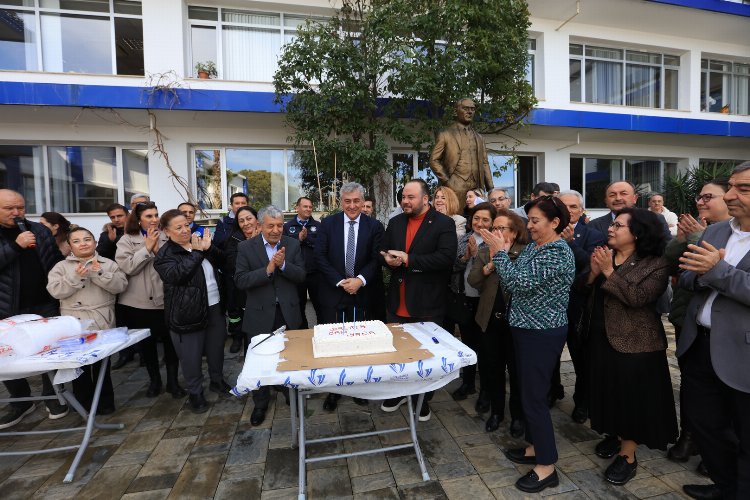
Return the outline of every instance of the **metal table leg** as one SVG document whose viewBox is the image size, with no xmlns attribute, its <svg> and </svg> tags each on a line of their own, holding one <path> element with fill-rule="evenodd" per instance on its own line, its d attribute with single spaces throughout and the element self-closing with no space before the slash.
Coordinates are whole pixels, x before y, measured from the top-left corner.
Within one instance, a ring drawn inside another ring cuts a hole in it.
<svg viewBox="0 0 750 500">
<path fill-rule="evenodd" d="M 290 387 L 289 389 L 290 395 L 291 432 L 292 438 L 291 445 L 293 449 L 297 444 L 298 439 L 297 430 L 297 396 L 298 390 Z"/>
<path fill-rule="evenodd" d="M 305 437 L 305 418 L 304 401 L 305 397 L 301 391 L 297 391 L 297 409 L 299 418 L 298 441 L 299 451 L 298 449 L 299 465 L 299 485 L 298 500 L 305 500 L 306 486 L 306 460 Z"/>
<path fill-rule="evenodd" d="M 99 372 L 91 407 L 87 418 L 87 422 L 83 438 L 77 453 L 64 479 L 63 483 L 72 483 L 75 472 L 87 448 L 91 434 L 95 426 L 96 412 L 98 405 L 104 377 L 109 361 L 109 357 L 103 359 Z M 63 396 L 74 406 L 79 406 L 75 409 L 80 412 L 81 408 L 79 402 L 74 398 L 69 398 L 67 392 L 62 392 Z M 124 424 L 116 424 L 108 427 L 113 428 L 124 428 Z"/>
<path fill-rule="evenodd" d="M 415 411 L 413 411 L 412 399 L 411 396 L 407 396 L 410 430 L 415 451 L 424 482 L 429 480 L 429 476 L 417 437 L 416 428 L 417 417 L 422 406 L 424 398 L 424 393 L 421 394 L 419 394 Z"/>
</svg>

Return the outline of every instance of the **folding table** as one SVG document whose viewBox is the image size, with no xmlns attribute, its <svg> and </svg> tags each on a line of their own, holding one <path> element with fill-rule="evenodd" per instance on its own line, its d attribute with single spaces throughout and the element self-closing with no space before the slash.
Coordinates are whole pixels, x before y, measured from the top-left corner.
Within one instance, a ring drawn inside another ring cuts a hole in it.
<svg viewBox="0 0 750 500">
<path fill-rule="evenodd" d="M 8 357 L 0 363 L 0 380 L 9 380 L 23 378 L 50 372 L 56 394 L 48 396 L 35 396 L 20 398 L 1 398 L 0 403 L 28 401 L 39 401 L 57 399 L 62 403 L 66 403 L 76 410 L 86 422 L 86 426 L 50 430 L 15 432 L 0 432 L 0 437 L 46 435 L 68 432 L 83 432 L 83 436 L 80 444 L 45 449 L 24 451 L 0 451 L 0 457 L 49 453 L 77 449 L 78 451 L 64 479 L 65 484 L 72 482 L 76 470 L 87 447 L 94 428 L 103 429 L 123 429 L 125 424 L 104 424 L 96 422 L 96 414 L 107 364 L 111 355 L 142 340 L 150 335 L 149 329 L 129 330 L 129 339 L 126 343 L 106 344 L 93 344 L 90 348 L 77 351 L 65 351 L 57 349 L 27 357 L 19 358 Z M 90 410 L 83 408 L 71 391 L 67 391 L 62 384 L 73 380 L 79 376 L 81 367 L 98 362 L 102 361 Z"/>
<path fill-rule="evenodd" d="M 460 368 L 477 362 L 476 353 L 462 343 L 448 332 L 433 323 L 403 324 L 404 329 L 422 344 L 422 349 L 429 349 L 434 357 L 409 363 L 397 363 L 367 366 L 352 366 L 290 371 L 277 371 L 277 364 L 283 357 L 283 352 L 271 355 L 259 355 L 249 349 L 243 369 L 232 392 L 238 397 L 264 386 L 282 385 L 290 389 L 292 446 L 298 446 L 299 472 L 299 499 L 304 500 L 306 491 L 306 463 L 344 458 L 413 447 L 424 480 L 430 480 L 417 437 L 417 421 L 425 393 L 439 389 L 458 377 Z M 307 393 L 330 393 L 328 392 L 368 399 L 385 399 L 406 396 L 409 420 L 407 427 L 315 439 L 306 439 L 305 434 L 305 416 L 304 407 Z M 411 439 L 408 443 L 354 452 L 329 455 L 318 457 L 306 457 L 306 446 L 310 444 L 374 436 L 409 430 Z M 418 395 L 415 406 L 411 395 Z"/>
</svg>

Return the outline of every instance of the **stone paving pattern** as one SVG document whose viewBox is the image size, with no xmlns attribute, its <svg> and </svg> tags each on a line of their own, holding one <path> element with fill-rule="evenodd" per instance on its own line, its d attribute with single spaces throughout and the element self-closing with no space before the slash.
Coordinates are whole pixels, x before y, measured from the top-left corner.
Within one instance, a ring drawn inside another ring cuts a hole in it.
<svg viewBox="0 0 750 500">
<path fill-rule="evenodd" d="M 81 498 L 126 499 L 198 498 L 297 499 L 297 450 L 290 447 L 290 412 L 280 394 L 270 406 L 265 423 L 258 427 L 251 427 L 252 398 L 219 397 L 206 391 L 212 406 L 209 412 L 197 416 L 184 407 L 185 399 L 175 400 L 168 394 L 146 399 L 147 373 L 134 362 L 113 374 L 118 411 L 101 420 L 128 424 L 122 431 L 96 431 L 72 484 L 61 483 L 75 452 L 0 458 L 0 490 L 5 500 L 30 498 L 61 499 Z M 308 464 L 308 499 L 513 499 L 531 497 L 515 489 L 513 483 L 531 466 L 515 465 L 505 458 L 501 449 L 524 444 L 508 435 L 509 414 L 497 432 L 484 431 L 484 418 L 474 411 L 475 396 L 458 403 L 449 394 L 460 384 L 458 379 L 436 393 L 431 404 L 433 419 L 419 425 L 419 439 L 427 460 L 431 480 L 423 483 L 413 451 L 407 450 Z M 565 398 L 552 410 L 559 454 L 560 485 L 540 495 L 550 499 L 654 498 L 663 499 L 686 498 L 681 491 L 682 484 L 710 482 L 695 473 L 697 457 L 682 465 L 668 461 L 664 452 L 640 447 L 637 454 L 639 465 L 636 477 L 623 487 L 612 486 L 603 480 L 603 471 L 610 462 L 594 456 L 594 447 L 601 437 L 587 426 L 571 422 L 572 392 L 575 376 L 567 350 L 562 365 Z M 367 408 L 354 405 L 350 398 L 342 398 L 335 414 L 322 410 L 323 395 L 313 395 L 307 402 L 307 433 L 309 438 L 406 426 L 405 405 L 400 413 L 383 413 L 374 400 Z M 353 441 L 312 445 L 311 454 L 361 450 L 374 444 L 391 445 L 409 440 L 405 432 Z M 78 435 L 59 433 L 44 437 L 0 438 L 0 450 L 18 450 L 74 444 Z M 51 422 L 40 403 L 36 411 L 12 430 L 56 429 L 83 421 L 76 414 Z M 231 384 L 241 369 L 241 357 L 228 354 L 224 370 Z M 674 339 L 670 331 L 669 362 L 676 399 L 680 376 L 674 356 Z M 33 377 L 32 389 L 39 393 L 39 377 Z M 0 397 L 8 397 L 2 388 Z"/>
</svg>

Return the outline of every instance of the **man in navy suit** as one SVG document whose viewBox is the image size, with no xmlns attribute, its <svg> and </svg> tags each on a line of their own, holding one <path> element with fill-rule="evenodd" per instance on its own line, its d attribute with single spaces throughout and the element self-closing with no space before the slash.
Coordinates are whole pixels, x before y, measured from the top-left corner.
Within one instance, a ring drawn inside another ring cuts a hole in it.
<svg viewBox="0 0 750 500">
<path fill-rule="evenodd" d="M 588 346 L 584 339 L 579 337 L 576 329 L 585 304 L 585 298 L 571 290 L 568 308 L 568 333 L 567 342 L 576 375 L 576 384 L 573 398 L 575 405 L 572 415 L 573 420 L 579 423 L 583 423 L 588 419 L 589 367 L 589 357 Z M 562 236 L 568 243 L 574 254 L 577 274 L 583 272 L 588 268 L 592 252 L 596 247 L 605 245 L 607 240 L 606 235 L 586 224 L 582 217 L 584 210 L 583 197 L 578 191 L 562 191 L 558 197 L 568 208 L 570 215 L 570 225 L 563 231 Z M 552 407 L 557 399 L 562 399 L 564 394 L 560 376 L 560 362 L 553 374 L 548 404 Z"/>
<path fill-rule="evenodd" d="M 315 248 L 315 257 L 319 272 L 322 278 L 319 291 L 321 315 L 320 323 L 337 323 L 343 320 L 349 322 L 356 320 L 367 320 L 367 295 L 370 289 L 367 284 L 375 281 L 379 264 L 378 254 L 383 234 L 383 227 L 379 222 L 362 213 L 365 195 L 364 186 L 354 182 L 344 183 L 340 190 L 340 196 L 342 212 L 322 220 Z M 340 394 L 329 394 L 324 404 L 324 409 L 331 411 L 335 410 Z M 367 403 L 362 400 L 354 399 L 358 403 Z"/>
</svg>

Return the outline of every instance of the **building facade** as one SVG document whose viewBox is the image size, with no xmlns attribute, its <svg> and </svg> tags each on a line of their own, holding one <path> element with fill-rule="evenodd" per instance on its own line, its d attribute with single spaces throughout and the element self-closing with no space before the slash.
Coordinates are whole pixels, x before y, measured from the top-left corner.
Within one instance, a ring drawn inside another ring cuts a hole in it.
<svg viewBox="0 0 750 500">
<path fill-rule="evenodd" d="M 273 101 L 272 77 L 281 48 L 305 19 L 330 17 L 333 8 L 327 0 L 237 1 L 233 0 L 0 0 L 0 185 L 24 192 L 30 216 L 50 210 L 69 214 L 72 221 L 95 229 L 105 220 L 104 207 L 113 202 L 127 203 L 134 192 L 147 192 L 163 211 L 179 204 L 187 188 L 211 215 L 226 211 L 232 192 L 247 191 L 256 204 L 272 203 L 289 210 L 300 193 L 300 176 L 282 113 Z M 529 0 L 531 15 L 528 76 L 539 102 L 527 125 L 514 134 L 519 141 L 516 167 L 503 171 L 494 184 L 509 188 L 515 199 L 524 199 L 535 182 L 546 180 L 583 192 L 590 214 L 604 208 L 603 188 L 612 179 L 629 178 L 644 192 L 661 189 L 666 175 L 705 162 L 750 160 L 750 7 L 745 0 Z M 397 173 L 390 179 L 390 199 L 379 201 L 382 212 L 395 203 L 393 194 L 405 177 L 428 177 L 427 154 L 394 145 L 390 156 Z M 486 136 L 493 165 L 506 165 L 505 143 L 500 137 Z M 200 79 L 195 66 L 213 61 L 217 76 Z"/>
</svg>

